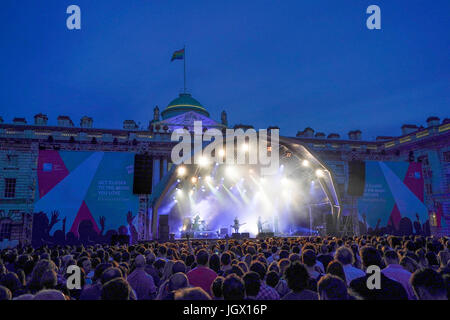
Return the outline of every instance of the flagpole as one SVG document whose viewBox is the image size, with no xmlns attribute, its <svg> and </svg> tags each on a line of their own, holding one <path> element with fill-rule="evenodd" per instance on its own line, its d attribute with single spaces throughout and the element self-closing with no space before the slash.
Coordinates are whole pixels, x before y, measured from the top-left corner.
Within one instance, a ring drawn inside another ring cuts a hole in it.
<svg viewBox="0 0 450 320">
<path fill-rule="evenodd" d="M 186 93 L 186 54 L 185 45 L 184 47 L 184 60 L 183 58 L 184 62 L 184 93 Z"/>
</svg>

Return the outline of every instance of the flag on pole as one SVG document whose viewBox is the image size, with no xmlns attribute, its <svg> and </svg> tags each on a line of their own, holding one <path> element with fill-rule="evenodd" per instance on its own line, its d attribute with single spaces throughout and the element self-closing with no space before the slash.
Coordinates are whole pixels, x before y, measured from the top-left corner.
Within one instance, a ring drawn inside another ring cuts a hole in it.
<svg viewBox="0 0 450 320">
<path fill-rule="evenodd" d="M 183 49 L 178 50 L 174 52 L 172 56 L 171 61 L 179 59 L 180 60 L 184 59 L 185 51 L 184 47 Z"/>
</svg>

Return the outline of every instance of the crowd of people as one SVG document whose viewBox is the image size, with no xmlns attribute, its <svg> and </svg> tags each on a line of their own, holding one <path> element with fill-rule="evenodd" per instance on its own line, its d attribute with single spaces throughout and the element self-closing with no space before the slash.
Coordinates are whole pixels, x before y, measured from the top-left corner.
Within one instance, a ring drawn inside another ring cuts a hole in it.
<svg viewBox="0 0 450 320">
<path fill-rule="evenodd" d="M 365 236 L 351 237 L 302 237 L 290 238 L 199 240 L 182 240 L 163 243 L 152 241 L 131 245 L 71 245 L 35 248 L 28 246 L 2 250 L 0 257 L 0 300 L 330 300 L 447 300 L 450 294 L 450 239 L 420 236 Z M 72 279 L 78 269 L 79 279 Z M 67 285 L 74 280 L 74 285 Z"/>
</svg>

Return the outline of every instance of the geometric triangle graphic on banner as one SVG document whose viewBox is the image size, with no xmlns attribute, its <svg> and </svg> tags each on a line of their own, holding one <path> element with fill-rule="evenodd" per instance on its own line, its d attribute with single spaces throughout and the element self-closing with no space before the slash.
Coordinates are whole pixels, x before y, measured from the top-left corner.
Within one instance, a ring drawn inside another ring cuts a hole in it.
<svg viewBox="0 0 450 320">
<path fill-rule="evenodd" d="M 85 202 L 86 201 L 83 201 L 81 206 L 73 223 L 71 227 L 70 232 L 74 233 L 77 237 L 79 236 L 78 229 L 81 222 L 85 220 L 91 221 L 94 229 L 97 233 L 99 233 L 99 229 L 96 222 L 93 217 L 90 211 Z"/>
<path fill-rule="evenodd" d="M 403 182 L 388 166 L 382 162 L 379 162 L 380 168 L 382 169 L 385 179 L 389 186 L 391 192 L 393 196 L 397 207 L 400 212 L 402 218 L 407 216 L 412 222 L 416 220 L 416 213 L 418 214 L 420 219 L 421 223 L 425 223 L 426 220 L 428 220 L 428 213 L 427 209 L 425 205 Z"/>
<path fill-rule="evenodd" d="M 104 154 L 103 152 L 95 152 L 84 161 L 73 171 L 54 187 L 42 198 L 37 201 L 35 205 L 35 212 L 45 212 L 48 216 L 52 210 L 58 210 L 60 213 L 59 217 L 61 221 L 64 217 L 67 219 L 66 223 L 67 229 L 71 229 L 71 227 L 86 195 L 90 185 L 93 179 Z M 53 232 L 58 229 L 61 229 L 62 223 L 60 220 L 51 231 Z"/>
</svg>

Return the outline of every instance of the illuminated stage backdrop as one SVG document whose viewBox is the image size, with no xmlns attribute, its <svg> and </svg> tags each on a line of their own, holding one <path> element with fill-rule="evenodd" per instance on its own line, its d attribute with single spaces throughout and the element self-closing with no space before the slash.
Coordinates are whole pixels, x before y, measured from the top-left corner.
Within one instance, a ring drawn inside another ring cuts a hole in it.
<svg viewBox="0 0 450 320">
<path fill-rule="evenodd" d="M 428 214 L 427 209 L 424 203 L 424 183 L 422 172 L 421 164 L 414 162 L 390 162 L 366 161 L 366 168 L 365 190 L 363 196 L 358 199 L 358 212 L 366 214 L 368 226 L 373 228 L 377 225 L 377 221 L 380 219 L 380 226 L 385 226 L 394 223 L 395 227 L 398 228 L 400 220 L 406 217 L 412 222 L 416 221 L 416 213 L 422 224 L 428 219 Z"/>
<path fill-rule="evenodd" d="M 111 230 L 117 230 L 122 226 L 129 231 L 129 219 L 126 212 L 131 211 L 136 217 L 138 210 L 138 197 L 133 194 L 133 175 L 134 153 L 102 152 L 88 152 L 39 150 L 35 207 L 34 213 L 44 212 L 51 221 L 51 212 L 55 210 L 59 211 L 59 221 L 52 226 L 47 235 L 53 234 L 57 230 L 63 230 L 63 219 L 65 219 L 65 232 L 71 232 L 78 238 L 78 227 L 83 220 L 90 221 L 95 232 L 101 231 L 101 216 L 105 217 L 104 222 L 104 231 Z M 135 217 L 132 224 L 137 222 Z"/>
</svg>

